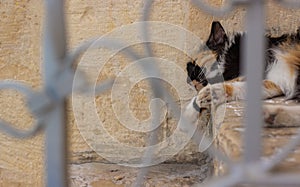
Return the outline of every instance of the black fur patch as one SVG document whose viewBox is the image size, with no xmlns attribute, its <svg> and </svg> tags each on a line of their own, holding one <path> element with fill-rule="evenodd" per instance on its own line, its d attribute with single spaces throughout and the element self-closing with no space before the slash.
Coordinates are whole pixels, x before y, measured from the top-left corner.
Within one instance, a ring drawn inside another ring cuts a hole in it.
<svg viewBox="0 0 300 187">
<path fill-rule="evenodd" d="M 207 80 L 205 76 L 205 70 L 206 72 L 205 68 L 202 68 L 198 66 L 198 65 L 194 63 L 196 62 L 188 62 L 187 65 L 186 69 L 188 73 L 187 82 L 188 83 L 189 83 L 195 80 L 205 86 L 208 84 Z"/>
<path fill-rule="evenodd" d="M 222 72 L 223 80 L 218 77 L 207 80 L 205 76 L 204 77 L 205 72 L 202 67 L 199 67 L 195 62 L 191 62 L 187 63 L 188 80 L 191 82 L 195 80 L 202 84 L 206 86 L 208 82 L 212 84 L 219 82 L 222 80 L 227 81 L 241 76 L 241 51 L 242 42 L 245 38 L 246 34 L 242 33 L 236 33 L 232 35 L 230 41 L 222 26 L 219 22 L 213 22 L 212 24 L 210 36 L 206 42 L 208 48 L 216 53 L 216 60 L 219 64 L 223 66 L 224 71 Z M 274 49 L 285 43 L 292 46 L 300 43 L 300 29 L 298 29 L 296 33 L 288 34 L 284 34 L 278 37 L 273 37 L 269 35 L 266 35 L 266 45 L 265 68 L 265 72 L 268 68 L 268 66 L 275 62 Z M 300 79 L 298 75 L 297 85 L 300 85 Z M 300 99 L 300 88 L 298 88 L 299 94 L 298 93 Z"/>
</svg>

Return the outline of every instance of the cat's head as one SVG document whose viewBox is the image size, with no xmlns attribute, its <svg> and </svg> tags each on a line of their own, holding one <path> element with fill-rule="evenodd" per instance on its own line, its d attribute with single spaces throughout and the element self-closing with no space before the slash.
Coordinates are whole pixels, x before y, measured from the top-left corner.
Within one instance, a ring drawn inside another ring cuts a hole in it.
<svg viewBox="0 0 300 187">
<path fill-rule="evenodd" d="M 188 75 L 187 79 L 187 83 L 193 86 L 194 86 L 197 91 L 201 90 L 201 88 L 207 85 L 207 81 L 205 77 L 205 69 L 200 67 L 201 66 L 197 65 L 196 61 L 190 61 L 189 63 L 188 61 L 186 68 Z"/>
<path fill-rule="evenodd" d="M 216 71 L 218 71 L 217 62 L 217 57 L 223 53 L 225 48 L 228 43 L 228 38 L 226 33 L 220 22 L 216 21 L 212 23 L 209 37 L 206 42 L 206 46 L 202 49 L 200 51 L 189 63 L 188 61 L 186 68 L 188 76 L 187 78 L 187 82 L 195 87 L 197 91 L 198 91 L 209 83 L 216 81 L 211 79 L 216 76 Z"/>
<path fill-rule="evenodd" d="M 198 53 L 198 54 L 192 61 L 188 62 L 186 66 L 187 74 L 188 74 L 187 81 L 190 85 L 194 86 L 197 91 L 201 90 L 201 89 L 209 83 L 211 83 L 210 77 L 212 77 L 212 73 L 214 72 L 216 67 L 214 66 L 217 64 L 216 60 L 216 56 L 214 52 L 210 50 L 205 50 Z"/>
</svg>

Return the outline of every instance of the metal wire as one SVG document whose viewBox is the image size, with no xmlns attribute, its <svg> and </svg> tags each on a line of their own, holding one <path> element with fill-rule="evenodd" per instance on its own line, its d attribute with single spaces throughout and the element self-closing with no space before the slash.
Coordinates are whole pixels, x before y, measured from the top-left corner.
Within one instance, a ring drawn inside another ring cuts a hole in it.
<svg viewBox="0 0 300 187">
<path fill-rule="evenodd" d="M 262 166 L 265 171 L 269 171 L 270 170 L 285 159 L 286 158 L 299 146 L 300 142 L 300 129 L 299 129 L 294 137 L 291 138 L 289 142 L 268 160 L 265 160 L 262 164 Z"/>
<path fill-rule="evenodd" d="M 45 59 L 44 69 L 45 87 L 42 91 L 38 92 L 34 91 L 29 87 L 19 82 L 13 81 L 0 81 L 0 89 L 12 89 L 24 94 L 27 100 L 27 105 L 31 112 L 36 117 L 36 122 L 27 130 L 20 130 L 15 128 L 9 123 L 4 121 L 0 121 L 0 130 L 8 134 L 17 138 L 27 138 L 33 136 L 42 129 L 46 129 L 46 138 L 47 156 L 46 160 L 47 168 L 47 186 L 67 186 L 66 160 L 67 156 L 66 136 L 65 99 L 73 92 L 78 92 L 82 94 L 101 94 L 111 88 L 115 79 L 108 79 L 95 86 L 89 85 L 83 73 L 79 77 L 83 81 L 76 85 L 72 85 L 75 74 L 74 68 L 76 59 L 84 52 L 89 49 L 103 47 L 111 50 L 123 48 L 121 52 L 131 59 L 136 60 L 153 56 L 152 46 L 150 42 L 144 42 L 144 54 L 141 55 L 121 41 L 105 37 L 98 39 L 92 39 L 82 44 L 70 53 L 66 53 L 66 44 L 64 18 L 63 4 L 63 0 L 47 0 L 45 5 L 46 9 L 46 18 L 44 43 Z M 260 154 L 260 123 L 258 118 L 254 123 L 257 125 L 253 127 L 248 126 L 250 122 L 247 122 L 245 143 L 245 158 L 246 162 L 235 163 L 225 155 L 216 149 L 213 145 L 208 148 L 208 153 L 226 164 L 229 168 L 230 174 L 221 178 L 212 180 L 204 186 L 217 186 L 231 186 L 242 183 L 261 185 L 296 185 L 300 184 L 299 177 L 288 175 L 272 175 L 266 172 L 279 163 L 291 153 L 300 142 L 300 129 L 298 133 L 283 149 L 268 160 L 259 160 Z M 261 35 L 263 28 L 262 22 L 255 24 L 251 21 L 257 21 L 257 18 L 263 20 L 262 10 L 263 0 L 231 0 L 224 6 L 219 9 L 214 8 L 199 0 L 191 0 L 192 3 L 205 12 L 218 16 L 222 16 L 227 14 L 232 11 L 235 6 L 242 5 L 247 5 L 248 11 L 250 10 L 248 24 L 252 24 L 248 29 L 249 36 L 248 40 L 247 65 L 256 61 L 255 72 L 251 71 L 248 72 L 248 80 L 252 83 L 249 85 L 259 85 L 261 72 L 257 70 L 257 64 L 261 64 L 263 53 L 262 43 L 257 49 L 257 42 L 252 43 L 254 37 L 262 42 Z M 162 99 L 166 102 L 172 111 L 171 115 L 187 128 L 189 136 L 193 136 L 195 142 L 204 141 L 205 145 L 210 141 L 199 132 L 194 133 L 195 128 L 190 122 L 181 115 L 181 111 L 174 98 L 159 80 L 151 79 L 149 81 L 154 97 Z M 142 24 L 141 32 L 143 41 L 150 41 L 151 35 L 150 35 L 147 21 L 150 15 L 153 0 L 145 1 L 141 20 Z M 149 63 L 149 65 L 139 64 L 145 75 L 160 75 L 159 69 L 155 66 L 155 62 Z M 148 167 L 144 167 L 139 170 L 136 180 L 133 185 L 138 187 L 143 185 L 145 181 L 145 177 L 148 173 Z M 151 147 L 145 151 L 142 161 L 146 165 L 150 165 L 154 157 L 155 150 Z M 152 113 L 152 125 L 156 127 L 159 120 L 160 108 L 155 104 Z M 277 2 L 290 8 L 296 8 L 300 7 L 299 1 L 275 0 Z M 254 116 L 261 112 L 257 109 L 260 104 L 259 102 L 255 106 L 249 107 L 247 115 L 249 117 Z M 148 141 L 149 146 L 157 143 L 157 131 L 151 131 Z M 259 101 L 258 95 L 248 97 L 251 101 Z M 253 60 L 253 56 L 257 56 L 256 60 Z M 58 135 L 53 138 L 53 134 Z M 201 184 L 195 184 L 197 187 Z M 256 87 L 254 90 L 259 91 Z M 254 77 L 253 81 L 250 77 Z"/>
<path fill-rule="evenodd" d="M 29 129 L 25 130 L 21 130 L 14 128 L 12 124 L 9 123 L 2 120 L 0 122 L 0 130 L 16 138 L 28 138 L 33 136 L 42 129 L 43 123 L 40 121 L 43 121 L 39 118 L 37 118 L 37 120 Z M 0 81 L 0 90 L 5 89 L 12 89 L 17 91 L 20 92 L 25 95 L 26 99 L 31 99 L 34 94 L 33 90 L 26 85 L 20 82 L 15 81 L 11 80 L 6 80 L 4 81 Z"/>
<path fill-rule="evenodd" d="M 152 0 L 146 0 L 143 8 L 142 21 L 142 28 L 141 26 L 142 37 L 144 41 L 149 41 L 149 37 L 147 20 L 149 19 L 150 13 L 151 8 L 154 1 Z M 159 80 L 155 80 L 151 79 L 153 80 L 149 80 L 150 85 L 153 91 L 154 98 L 159 98 L 163 99 L 166 98 L 166 94 L 162 85 L 160 81 Z M 141 168 L 137 175 L 135 182 L 133 184 L 134 187 L 137 187 L 142 186 L 145 180 L 145 176 L 149 173 L 148 172 L 149 167 L 144 167 L 142 168 Z M 147 165 L 152 162 L 153 157 L 155 149 L 148 147 L 144 154 L 142 161 Z M 160 111 L 161 110 L 159 106 L 154 106 L 155 111 L 153 111 L 153 115 L 151 116 L 152 120 L 151 126 L 153 127 L 158 126 L 156 125 L 160 123 L 159 117 Z M 155 130 L 150 132 L 150 134 L 148 142 L 149 145 L 154 145 L 157 143 L 158 135 L 158 129 Z M 151 43 L 147 42 L 144 45 L 145 56 L 148 57 L 153 57 L 152 49 L 151 47 Z M 155 66 L 153 61 L 152 66 L 152 67 L 149 68 L 153 71 L 153 70 L 157 72 L 157 76 L 159 73 L 159 71 Z M 147 70 L 144 66 L 140 68 L 145 68 L 144 71 L 146 75 L 148 74 Z"/>
<path fill-rule="evenodd" d="M 295 9 L 300 8 L 300 2 L 297 0 L 274 0 L 277 2 L 281 5 L 288 8 L 293 9 Z"/>
<path fill-rule="evenodd" d="M 264 30 L 264 22 L 265 18 L 264 11 L 264 4 L 262 0 L 251 0 L 247 6 L 246 25 L 247 34 L 246 38 L 246 42 L 243 47 L 244 53 L 243 63 L 244 61 L 243 67 L 246 72 L 247 81 L 246 84 L 246 102 L 245 125 L 244 143 L 245 149 L 244 160 L 247 162 L 251 162 L 259 160 L 262 151 L 261 144 L 261 140 L 262 115 L 261 102 L 262 94 L 261 90 L 262 86 L 262 81 L 264 58 L 265 45 Z"/>
<path fill-rule="evenodd" d="M 44 51 L 43 75 L 45 84 L 44 91 L 51 100 L 55 101 L 52 110 L 48 111 L 44 118 L 46 125 L 45 130 L 45 152 L 46 156 L 45 160 L 46 184 L 48 187 L 52 186 L 61 187 L 68 186 L 67 160 L 67 138 L 66 134 L 67 130 L 66 120 L 67 122 L 66 107 L 66 102 L 61 90 L 57 90 L 61 87 L 58 79 L 64 78 L 64 74 L 60 74 L 66 70 L 62 68 L 66 52 L 66 35 L 64 15 L 64 0 L 45 0 L 45 10 L 46 14 L 45 18 L 44 37 Z M 71 75 L 70 71 L 65 71 L 67 80 L 62 81 L 68 81 Z M 66 89 L 69 90 L 70 86 Z"/>
</svg>

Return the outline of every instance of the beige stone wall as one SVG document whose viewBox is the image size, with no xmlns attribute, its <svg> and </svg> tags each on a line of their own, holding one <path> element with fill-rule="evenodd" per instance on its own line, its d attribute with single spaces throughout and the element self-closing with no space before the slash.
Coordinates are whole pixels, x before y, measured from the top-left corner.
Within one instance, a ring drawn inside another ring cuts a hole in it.
<svg viewBox="0 0 300 187">
<path fill-rule="evenodd" d="M 41 59 L 41 46 L 42 12 L 42 6 L 41 1 L 0 1 L 0 8 L 1 15 L 0 24 L 0 79 L 16 79 L 30 85 L 36 89 L 41 88 L 41 75 L 40 71 Z M 43 141 L 44 137 L 42 134 L 27 140 L 18 140 L 1 133 L 0 138 L 0 186 L 29 186 L 33 184 L 41 187 L 43 178 Z M 34 121 L 26 109 L 21 95 L 12 91 L 1 91 L 0 99 L 1 107 L 0 118 L 6 120 L 14 124 L 21 129 L 29 128 Z"/>
<path fill-rule="evenodd" d="M 40 89 L 42 85 L 41 67 L 42 57 L 41 49 L 43 18 L 43 3 L 37 0 L 21 1 L 4 0 L 0 2 L 0 79 L 16 79 L 30 85 L 35 89 Z M 87 39 L 103 35 L 123 26 L 136 22 L 140 20 L 143 1 L 135 0 L 124 0 L 92 1 L 68 0 L 66 4 L 66 12 L 69 49 L 74 48 Z M 18 140 L 10 137 L 0 132 L 0 186 L 41 186 L 43 182 L 44 170 L 43 164 L 44 156 L 44 135 L 42 134 L 27 140 Z M 184 0 L 159 0 L 154 2 L 150 20 L 165 22 L 181 26 L 189 30 L 201 39 L 205 39 L 209 33 L 209 27 L 212 20 L 220 20 L 218 18 L 205 14 Z M 26 109 L 22 96 L 12 91 L 0 91 L 0 117 L 14 124 L 21 129 L 28 128 L 34 120 Z M 97 98 L 97 111 L 100 117 L 105 120 L 108 129 L 123 142 L 134 145 L 144 145 L 145 133 L 133 133 L 121 126 L 117 119 L 113 116 L 109 92 Z M 68 133 L 70 149 L 70 162 L 75 163 L 88 162 L 94 160 L 105 162 L 86 144 L 76 126 L 71 104 L 68 109 L 69 114 Z M 268 4 L 268 27 L 272 32 L 279 33 L 283 31 L 295 30 L 299 23 L 298 19 L 300 12 L 287 11 L 276 6 Z M 147 86 L 141 82 L 132 89 L 132 101 L 130 105 L 133 115 L 140 119 L 145 119 L 149 117 L 147 94 L 141 94 L 141 90 L 145 90 Z M 154 55 L 173 62 L 183 69 L 188 58 L 183 52 L 169 46 L 158 44 L 154 44 Z M 118 54 L 110 59 L 101 73 L 100 79 L 116 75 L 125 68 L 129 60 Z M 242 8 L 224 18 L 220 19 L 230 31 L 241 29 L 243 21 L 244 9 Z M 167 116 L 163 123 L 160 138 L 168 137 L 173 132 L 175 120 Z M 175 158 L 176 161 L 190 161 L 195 159 L 195 147 L 191 146 Z M 188 89 L 184 99 L 187 100 L 194 93 Z M 133 33 L 124 33 L 120 37 L 134 37 Z M 209 1 L 219 6 L 222 0 Z M 135 45 L 134 49 L 141 50 L 142 45 Z M 189 43 L 185 43 L 185 47 L 190 48 Z M 177 36 L 168 36 L 173 38 L 178 40 Z M 188 41 L 188 37 L 182 39 Z M 173 72 L 169 72 L 170 77 Z"/>
</svg>

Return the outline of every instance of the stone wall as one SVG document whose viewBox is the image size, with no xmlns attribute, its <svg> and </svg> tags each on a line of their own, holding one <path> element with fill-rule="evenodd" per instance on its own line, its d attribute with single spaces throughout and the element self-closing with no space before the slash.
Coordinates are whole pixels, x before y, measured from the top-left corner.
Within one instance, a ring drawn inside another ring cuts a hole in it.
<svg viewBox="0 0 300 187">
<path fill-rule="evenodd" d="M 0 2 L 0 79 L 13 79 L 21 81 L 31 86 L 37 90 L 43 86 L 41 64 L 43 59 L 41 46 L 44 11 L 42 2 L 37 0 L 26 0 L 15 1 L 5 0 Z M 143 1 L 133 0 L 86 1 L 74 0 L 67 0 L 65 9 L 67 25 L 68 43 L 68 48 L 72 49 L 87 39 L 101 36 L 136 22 L 140 20 Z M 0 132 L 0 147 L 1 151 L 0 158 L 0 186 L 42 186 L 44 173 L 44 133 L 30 139 L 22 140 L 14 139 Z M 192 32 L 200 39 L 205 39 L 209 33 L 210 22 L 214 20 L 221 20 L 224 25 L 232 31 L 241 29 L 245 10 L 241 8 L 236 10 L 225 18 L 220 19 L 206 14 L 196 8 L 187 1 L 183 0 L 159 0 L 154 3 L 149 20 L 169 23 L 182 27 Z M 121 142 L 134 146 L 144 146 L 146 135 L 142 133 L 136 133 L 123 128 L 114 115 L 110 99 L 110 92 L 96 98 L 96 110 L 107 129 Z M 34 121 L 26 107 L 21 95 L 13 91 L 0 91 L 1 110 L 0 115 L 1 119 L 7 120 L 21 129 L 29 128 Z M 77 128 L 72 105 L 69 99 L 68 116 L 68 132 L 70 156 L 69 161 L 73 163 L 79 163 L 95 161 L 102 162 L 107 162 L 95 153 L 86 142 Z M 268 28 L 276 34 L 284 31 L 295 30 L 298 24 L 299 11 L 288 11 L 268 3 Z M 130 105 L 131 113 L 141 121 L 146 119 L 150 116 L 147 84 L 141 82 L 133 88 L 130 95 L 131 101 Z M 188 59 L 187 55 L 182 51 L 170 46 L 156 43 L 152 45 L 155 56 L 175 63 L 183 70 Z M 119 54 L 110 58 L 97 79 L 102 80 L 111 76 L 116 77 L 131 61 Z M 165 76 L 179 80 L 178 88 L 173 88 L 173 94 L 178 102 L 184 103 L 196 93 L 186 85 L 184 80 L 175 76 L 173 71 L 166 71 Z M 178 41 L 191 54 L 200 41 L 191 41 L 190 35 L 168 35 L 167 30 L 160 34 L 160 29 L 154 30 L 163 37 L 172 40 Z M 197 151 L 195 145 L 189 144 L 187 148 L 175 157 L 171 157 L 170 162 L 194 162 L 200 159 L 201 155 Z M 163 121 L 160 133 L 160 139 L 170 136 L 175 128 L 176 120 L 167 113 Z M 127 32 L 117 36 L 123 39 L 136 38 L 136 32 Z M 137 51 L 142 51 L 142 44 L 133 46 Z M 217 6 L 221 4 L 222 0 L 209 1 Z M 179 98 L 176 89 L 183 91 L 183 96 Z"/>
</svg>

